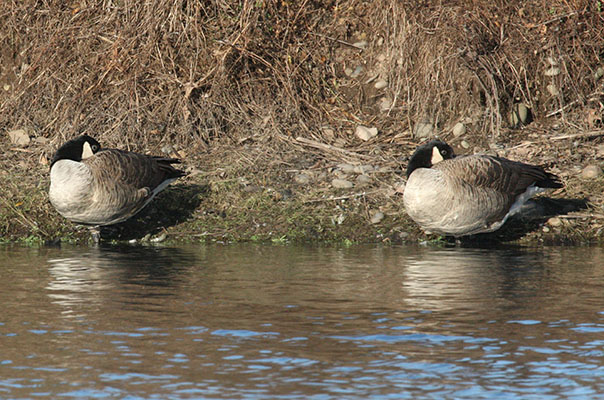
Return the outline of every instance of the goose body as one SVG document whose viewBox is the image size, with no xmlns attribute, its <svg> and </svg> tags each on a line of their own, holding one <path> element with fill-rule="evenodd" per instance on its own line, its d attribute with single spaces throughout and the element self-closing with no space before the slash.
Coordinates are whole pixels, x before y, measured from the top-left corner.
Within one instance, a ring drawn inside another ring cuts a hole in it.
<svg viewBox="0 0 604 400">
<path fill-rule="evenodd" d="M 420 147 L 411 158 L 407 172 L 408 179 L 403 198 L 405 208 L 410 217 L 423 229 L 430 232 L 457 237 L 495 231 L 501 227 L 509 217 L 517 213 L 525 202 L 534 195 L 548 189 L 562 187 L 558 177 L 545 171 L 542 167 L 485 155 L 472 155 L 455 157 L 452 150 L 445 142 L 433 141 Z"/>
<path fill-rule="evenodd" d="M 96 227 L 115 224 L 126 220 L 142 210 L 159 192 L 176 179 L 184 175 L 184 172 L 174 168 L 171 164 L 179 163 L 179 159 L 156 157 L 114 149 L 102 149 L 97 141 L 85 135 L 67 142 L 58 149 L 51 163 L 49 197 L 52 204 L 61 215 L 74 222 Z"/>
</svg>

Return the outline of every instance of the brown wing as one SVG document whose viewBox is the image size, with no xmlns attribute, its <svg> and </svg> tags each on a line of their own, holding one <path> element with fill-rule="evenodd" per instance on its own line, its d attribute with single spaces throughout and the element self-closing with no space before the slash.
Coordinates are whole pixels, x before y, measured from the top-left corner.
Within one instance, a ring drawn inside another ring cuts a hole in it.
<svg viewBox="0 0 604 400">
<path fill-rule="evenodd" d="M 113 219 L 123 215 L 132 215 L 142 208 L 155 188 L 166 180 L 183 176 L 184 172 L 173 168 L 170 164 L 178 162 L 178 160 L 155 157 L 108 148 L 83 161 L 90 166 L 94 179 L 93 200 L 99 208 L 110 210 L 115 216 L 106 219 Z"/>
<path fill-rule="evenodd" d="M 509 160 L 504 158 L 488 156 L 473 155 L 457 157 L 451 160 L 445 160 L 434 167 L 449 171 L 450 175 L 454 175 L 467 184 L 474 187 L 489 188 L 508 195 L 513 198 L 525 192 L 528 187 L 532 185 L 544 188 L 555 188 L 562 187 L 558 177 L 545 171 L 542 167 Z"/>
</svg>

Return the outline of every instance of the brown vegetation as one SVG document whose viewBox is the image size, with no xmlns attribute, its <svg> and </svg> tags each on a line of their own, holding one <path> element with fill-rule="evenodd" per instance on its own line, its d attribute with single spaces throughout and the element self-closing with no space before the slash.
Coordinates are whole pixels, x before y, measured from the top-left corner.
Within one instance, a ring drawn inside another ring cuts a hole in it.
<svg viewBox="0 0 604 400">
<path fill-rule="evenodd" d="M 604 87 L 604 5 L 600 0 L 476 1 L 300 1 L 213 1 L 157 0 L 136 3 L 122 0 L 86 1 L 8 1 L 0 9 L 0 131 L 23 129 L 36 140 L 28 148 L 15 150 L 4 133 L 0 138 L 5 154 L 0 182 L 6 185 L 35 170 L 28 185 L 44 190 L 45 159 L 59 143 L 84 132 L 94 136 L 106 145 L 144 152 L 172 152 L 188 158 L 191 169 L 200 169 L 205 180 L 226 180 L 243 174 L 261 186 L 292 186 L 289 170 L 328 167 L 340 161 L 400 167 L 401 160 L 420 140 L 412 135 L 417 124 L 424 121 L 435 127 L 435 133 L 459 146 L 463 138 L 471 149 L 502 151 L 504 156 L 515 155 L 521 142 L 525 161 L 546 164 L 574 177 L 573 165 L 584 165 L 597 156 L 592 149 L 600 140 Z M 392 197 L 396 174 L 373 184 L 388 189 L 369 199 L 373 207 L 396 213 L 398 200 Z M 517 103 L 528 105 L 534 122 L 520 131 L 510 129 L 509 115 Z M 1 214 L 13 214 L 22 186 L 17 187 L 0 204 Z M 31 233 L 31 222 L 50 213 L 34 208 L 23 215 L 23 234 Z M 353 134 L 358 125 L 378 127 L 379 135 L 363 142 Z M 451 129 L 458 122 L 464 123 L 468 132 L 461 138 L 452 138 Z M 216 172 L 224 160 L 242 165 L 225 176 L 224 170 Z M 550 141 L 551 136 L 571 135 L 565 140 Z M 375 88 L 378 79 L 388 82 L 385 88 Z M 4 228 L 0 232 L 7 236 L 13 228 Z"/>
</svg>

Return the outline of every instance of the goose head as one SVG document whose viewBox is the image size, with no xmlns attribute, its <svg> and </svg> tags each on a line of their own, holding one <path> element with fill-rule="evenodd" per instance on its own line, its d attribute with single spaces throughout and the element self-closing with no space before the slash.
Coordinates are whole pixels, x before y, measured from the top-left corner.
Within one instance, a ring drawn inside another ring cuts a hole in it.
<svg viewBox="0 0 604 400">
<path fill-rule="evenodd" d="M 50 165 L 51 169 L 55 162 L 68 159 L 78 162 L 91 156 L 99 151 L 101 147 L 98 141 L 87 135 L 82 135 L 63 144 L 55 153 Z"/>
<path fill-rule="evenodd" d="M 418 147 L 411 157 L 407 169 L 406 174 L 407 178 L 411 175 L 414 170 L 418 168 L 429 168 L 441 161 L 454 158 L 455 156 L 453 149 L 447 144 L 440 140 L 433 140 Z"/>
</svg>

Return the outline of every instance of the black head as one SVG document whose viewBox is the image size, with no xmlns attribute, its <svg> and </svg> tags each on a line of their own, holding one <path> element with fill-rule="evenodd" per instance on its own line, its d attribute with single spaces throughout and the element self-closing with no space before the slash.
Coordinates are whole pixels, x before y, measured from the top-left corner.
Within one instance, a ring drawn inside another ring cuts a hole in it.
<svg viewBox="0 0 604 400">
<path fill-rule="evenodd" d="M 98 152 L 101 148 L 99 142 L 87 135 L 82 135 L 63 144 L 56 152 L 51 162 L 50 168 L 54 163 L 60 160 L 67 159 L 75 161 L 80 161 Z"/>
<path fill-rule="evenodd" d="M 445 159 L 451 159 L 455 157 L 454 151 L 449 145 L 442 141 L 438 140 L 433 140 L 418 147 L 411 157 L 407 169 L 406 176 L 409 177 L 414 170 L 418 168 L 430 168 L 435 164 Z"/>
</svg>

